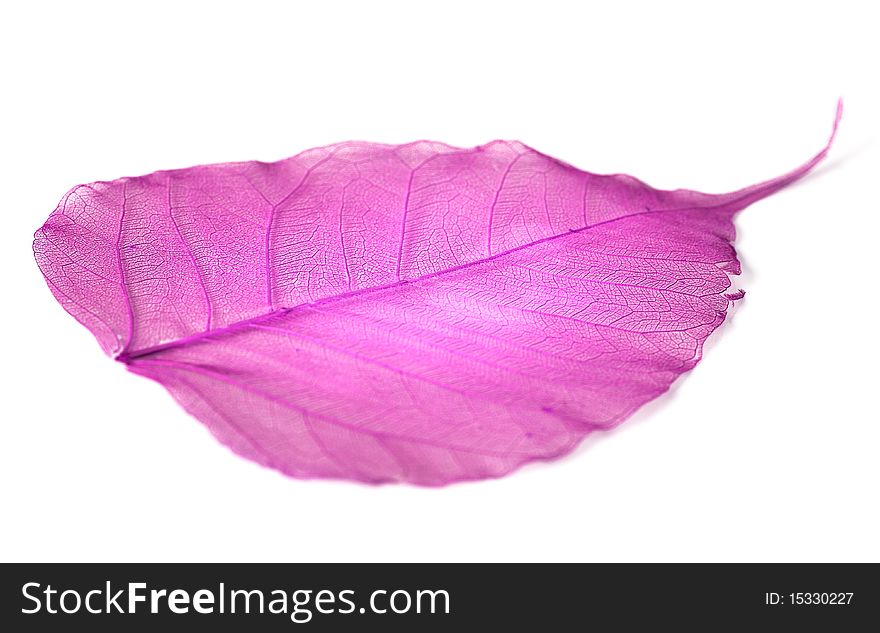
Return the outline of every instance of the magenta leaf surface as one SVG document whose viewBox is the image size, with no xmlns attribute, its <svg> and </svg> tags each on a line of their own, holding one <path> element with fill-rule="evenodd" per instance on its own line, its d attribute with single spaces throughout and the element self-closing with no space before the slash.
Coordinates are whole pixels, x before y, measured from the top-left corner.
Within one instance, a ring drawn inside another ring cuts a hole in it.
<svg viewBox="0 0 880 633">
<path fill-rule="evenodd" d="M 654 189 L 627 175 L 592 175 L 517 143 L 498 141 L 467 150 L 427 141 L 398 146 L 353 142 L 313 149 L 281 162 L 208 165 L 74 187 L 36 233 L 33 251 L 57 301 L 95 334 L 103 349 L 137 373 L 162 383 L 182 405 L 236 453 L 295 477 L 345 478 L 370 482 L 401 481 L 430 485 L 502 475 L 526 462 L 563 456 L 589 433 L 616 425 L 698 363 L 704 341 L 724 320 L 729 304 L 743 295 L 731 289 L 730 275 L 739 274 L 732 219 L 736 212 L 801 177 L 825 156 L 830 144 L 804 166 L 779 178 L 724 195 Z"/>
</svg>

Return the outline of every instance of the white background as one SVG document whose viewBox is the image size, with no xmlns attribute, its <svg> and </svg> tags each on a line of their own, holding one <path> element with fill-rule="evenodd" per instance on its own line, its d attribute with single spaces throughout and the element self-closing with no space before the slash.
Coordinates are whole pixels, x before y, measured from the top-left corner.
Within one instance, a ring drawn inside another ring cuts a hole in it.
<svg viewBox="0 0 880 633">
<path fill-rule="evenodd" d="M 506 561 L 705 560 L 740 561 L 880 560 L 877 287 L 878 194 L 878 100 L 876 22 L 860 2 L 654 3 L 460 3 L 211 3 L 5 3 L 0 16 L 0 170 L 3 363 L 0 560 Z M 517 139 L 592 172 L 629 172 L 658 187 L 724 192 L 776 175 L 811 157 L 827 140 L 838 95 L 846 102 L 837 144 L 815 176 L 742 212 L 737 221 L 747 296 L 707 346 L 705 360 L 668 393 L 611 433 L 594 436 L 561 462 L 528 467 L 506 478 L 439 489 L 291 480 L 232 455 L 152 381 L 124 372 L 53 299 L 32 259 L 31 238 L 64 193 L 78 183 L 217 161 L 282 159 L 310 147 L 350 139 L 398 142 L 427 138 L 468 146 L 498 138 Z"/>
</svg>

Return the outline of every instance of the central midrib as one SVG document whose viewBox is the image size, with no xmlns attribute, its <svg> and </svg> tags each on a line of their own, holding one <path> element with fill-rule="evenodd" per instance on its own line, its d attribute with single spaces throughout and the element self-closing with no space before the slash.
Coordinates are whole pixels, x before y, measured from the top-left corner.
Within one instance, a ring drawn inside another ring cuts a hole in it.
<svg viewBox="0 0 880 633">
<path fill-rule="evenodd" d="M 696 210 L 704 210 L 709 211 L 716 208 L 733 207 L 743 199 L 758 194 L 755 188 L 773 185 L 775 180 L 741 190 L 732 197 L 728 193 L 720 196 L 724 201 L 716 205 L 683 207 L 664 209 L 653 209 L 637 212 L 574 229 L 536 240 L 478 260 L 461 264 L 414 278 L 356 290 L 276 310 L 234 323 L 224 327 L 195 334 L 169 342 L 129 352 L 124 350 L 114 358 L 119 361 L 126 363 L 148 355 L 233 332 L 294 311 L 304 307 L 325 305 L 330 303 L 406 285 L 420 282 L 486 263 L 512 253 L 526 249 L 600 226 L 643 215 Z"/>
</svg>

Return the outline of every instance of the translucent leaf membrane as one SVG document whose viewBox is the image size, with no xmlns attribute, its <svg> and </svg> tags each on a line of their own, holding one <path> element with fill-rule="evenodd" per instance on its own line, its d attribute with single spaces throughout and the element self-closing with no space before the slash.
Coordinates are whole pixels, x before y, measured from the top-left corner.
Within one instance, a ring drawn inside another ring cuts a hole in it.
<svg viewBox="0 0 880 633">
<path fill-rule="evenodd" d="M 425 141 L 398 146 L 353 142 L 312 149 L 284 161 L 208 165 L 74 187 L 35 235 L 36 259 L 58 301 L 93 333 L 105 351 L 134 371 L 164 385 L 182 405 L 236 453 L 295 477 L 343 478 L 371 482 L 401 481 L 429 485 L 504 475 L 525 462 L 564 455 L 589 433 L 617 425 L 698 363 L 704 341 L 724 320 L 729 304 L 743 293 L 731 289 L 730 276 L 739 273 L 732 220 L 737 211 L 798 179 L 826 155 L 829 145 L 802 167 L 778 178 L 725 195 L 654 189 L 631 176 L 590 174 L 516 142 L 497 141 L 468 150 Z"/>
</svg>

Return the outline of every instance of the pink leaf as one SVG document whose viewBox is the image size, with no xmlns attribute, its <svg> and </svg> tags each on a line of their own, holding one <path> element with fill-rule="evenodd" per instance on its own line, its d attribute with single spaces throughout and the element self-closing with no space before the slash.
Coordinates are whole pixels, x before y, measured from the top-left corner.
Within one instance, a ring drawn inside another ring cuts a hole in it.
<svg viewBox="0 0 880 633">
<path fill-rule="evenodd" d="M 504 475 L 523 463 L 565 455 L 592 430 L 611 428 L 659 394 L 699 361 L 704 340 L 723 322 L 729 303 L 743 295 L 730 289 L 729 276 L 739 273 L 732 220 L 735 212 L 797 180 L 825 156 L 830 144 L 803 167 L 776 179 L 725 195 L 656 190 L 631 177 L 591 175 L 516 142 L 497 142 L 467 150 L 427 141 L 398 146 L 351 142 L 310 150 L 282 162 L 208 165 L 80 186 L 70 191 L 34 237 L 36 259 L 58 301 L 94 334 L 103 348 L 134 372 L 156 380 L 234 452 L 292 476 L 435 484 Z"/>
</svg>

